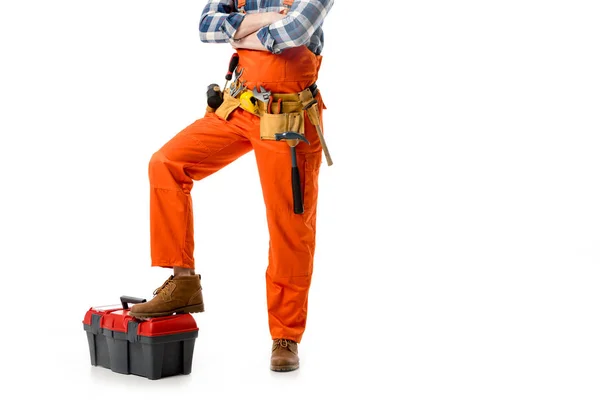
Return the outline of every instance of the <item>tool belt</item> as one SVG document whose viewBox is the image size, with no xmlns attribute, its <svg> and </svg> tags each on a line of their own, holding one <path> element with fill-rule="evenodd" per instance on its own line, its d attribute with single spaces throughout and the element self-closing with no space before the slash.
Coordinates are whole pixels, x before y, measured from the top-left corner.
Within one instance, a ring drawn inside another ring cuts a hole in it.
<svg viewBox="0 0 600 400">
<path fill-rule="evenodd" d="M 263 102 L 255 99 L 254 107 L 248 104 L 244 104 L 245 101 L 243 92 L 234 97 L 230 95 L 230 90 L 229 88 L 224 91 L 223 98 L 223 103 L 215 111 L 216 115 L 226 120 L 233 111 L 239 107 L 260 117 L 260 136 L 262 140 L 275 140 L 275 134 L 290 131 L 294 131 L 304 135 L 305 131 L 304 122 L 304 111 L 306 110 L 309 115 L 310 122 L 318 122 L 318 119 L 310 118 L 310 114 L 315 113 L 318 118 L 318 106 L 317 102 L 314 98 L 310 88 L 308 88 L 298 93 L 272 93 L 269 102 Z"/>
<path fill-rule="evenodd" d="M 315 98 L 317 91 L 316 83 L 307 88 L 298 93 L 270 93 L 269 101 L 265 102 L 260 101 L 252 96 L 250 91 L 246 90 L 233 97 L 230 93 L 230 87 L 224 90 L 222 104 L 214 111 L 216 115 L 226 120 L 233 111 L 239 107 L 260 117 L 260 140 L 280 140 L 276 137 L 285 132 L 296 132 L 305 137 L 305 123 L 304 112 L 305 110 L 310 122 L 315 128 L 329 167 L 333 163 L 322 132 L 318 102 Z M 299 144 L 299 139 L 285 140 L 292 148 Z"/>
</svg>

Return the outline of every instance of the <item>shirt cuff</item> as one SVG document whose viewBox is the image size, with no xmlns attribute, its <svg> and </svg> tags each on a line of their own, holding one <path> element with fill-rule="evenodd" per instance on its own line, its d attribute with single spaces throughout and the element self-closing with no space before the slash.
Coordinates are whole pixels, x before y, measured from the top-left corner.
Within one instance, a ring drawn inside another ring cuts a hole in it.
<svg viewBox="0 0 600 400">
<path fill-rule="evenodd" d="M 246 14 L 240 13 L 230 13 L 226 19 L 223 22 L 221 26 L 221 30 L 228 36 L 231 41 L 243 20 Z"/>
<path fill-rule="evenodd" d="M 275 41 L 273 37 L 269 31 L 269 26 L 264 26 L 257 31 L 257 37 L 265 48 L 270 52 L 274 54 L 278 54 L 281 53 L 281 50 L 275 48 Z"/>
</svg>

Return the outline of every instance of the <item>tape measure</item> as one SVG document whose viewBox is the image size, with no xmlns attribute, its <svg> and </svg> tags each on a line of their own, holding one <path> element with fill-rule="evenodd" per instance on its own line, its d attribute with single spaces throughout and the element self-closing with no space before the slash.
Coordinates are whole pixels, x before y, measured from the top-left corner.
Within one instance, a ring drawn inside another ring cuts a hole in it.
<svg viewBox="0 0 600 400">
<path fill-rule="evenodd" d="M 244 91 L 240 96 L 240 106 L 241 108 L 254 114 L 258 114 L 258 103 L 257 105 L 258 100 L 254 97 L 252 91 Z"/>
</svg>

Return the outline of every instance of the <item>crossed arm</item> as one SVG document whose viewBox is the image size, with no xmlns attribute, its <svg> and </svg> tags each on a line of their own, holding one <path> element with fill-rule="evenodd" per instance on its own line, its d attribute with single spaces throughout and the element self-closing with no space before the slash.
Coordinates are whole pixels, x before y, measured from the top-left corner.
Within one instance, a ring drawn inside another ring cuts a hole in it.
<svg viewBox="0 0 600 400">
<path fill-rule="evenodd" d="M 300 46 L 309 43 L 313 34 L 321 25 L 325 17 L 333 5 L 334 0 L 296 0 L 287 14 L 283 15 L 276 12 L 250 12 L 243 14 L 236 10 L 234 0 L 209 0 L 203 11 L 200 22 L 200 38 L 203 43 L 231 43 L 234 48 L 244 48 L 269 51 L 276 54 L 287 48 Z"/>
<path fill-rule="evenodd" d="M 286 15 L 274 12 L 264 12 L 260 13 L 246 15 L 242 21 L 239 27 L 236 31 L 231 44 L 234 49 L 248 49 L 265 51 L 269 51 L 258 38 L 257 34 L 258 30 L 284 18 Z"/>
</svg>

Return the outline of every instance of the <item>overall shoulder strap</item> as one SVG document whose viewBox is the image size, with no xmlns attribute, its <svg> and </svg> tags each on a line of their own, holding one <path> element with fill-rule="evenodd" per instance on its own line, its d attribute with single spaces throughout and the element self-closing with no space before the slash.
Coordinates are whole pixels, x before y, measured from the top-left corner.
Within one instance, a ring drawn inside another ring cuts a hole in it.
<svg viewBox="0 0 600 400">
<path fill-rule="evenodd" d="M 285 8 L 284 9 L 282 12 L 283 14 L 287 14 L 290 9 L 292 6 L 294 2 L 294 0 L 283 0 L 283 4 Z"/>
<path fill-rule="evenodd" d="M 292 6 L 294 2 L 294 0 L 283 0 L 283 4 L 285 8 L 284 13 L 288 13 L 287 12 Z M 238 10 L 243 13 L 245 12 L 245 10 L 246 0 L 238 0 Z"/>
</svg>

